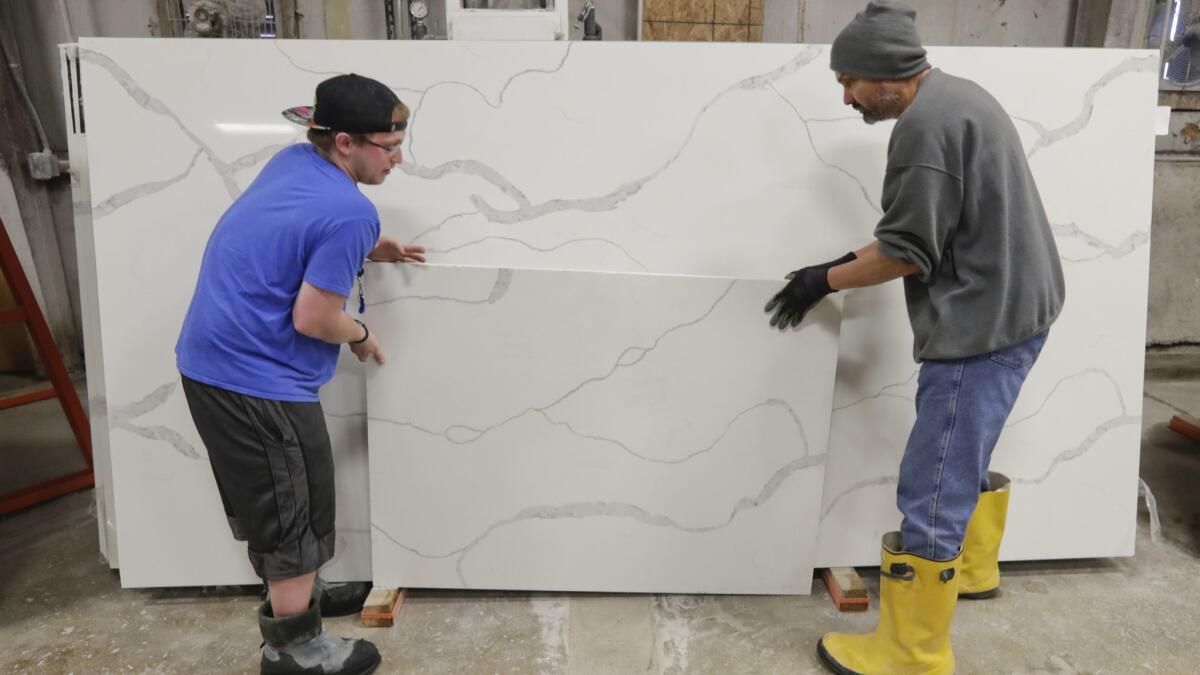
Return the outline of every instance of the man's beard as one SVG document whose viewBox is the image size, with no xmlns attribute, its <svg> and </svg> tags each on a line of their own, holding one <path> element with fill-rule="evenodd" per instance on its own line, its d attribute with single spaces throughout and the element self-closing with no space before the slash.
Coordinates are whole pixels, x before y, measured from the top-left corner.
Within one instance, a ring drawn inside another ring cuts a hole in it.
<svg viewBox="0 0 1200 675">
<path fill-rule="evenodd" d="M 900 94 L 893 92 L 887 92 L 879 95 L 869 108 L 857 103 L 853 107 L 862 114 L 864 122 L 869 125 L 882 121 L 898 118 L 902 111 L 902 100 Z"/>
</svg>

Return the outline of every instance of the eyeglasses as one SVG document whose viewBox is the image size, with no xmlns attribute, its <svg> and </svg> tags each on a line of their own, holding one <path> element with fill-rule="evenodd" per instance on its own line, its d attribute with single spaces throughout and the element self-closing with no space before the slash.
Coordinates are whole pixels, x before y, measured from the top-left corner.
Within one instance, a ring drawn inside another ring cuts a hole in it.
<svg viewBox="0 0 1200 675">
<path fill-rule="evenodd" d="M 400 154 L 402 142 L 391 145 L 384 145 L 365 138 L 363 139 L 366 143 L 382 149 L 390 156 Z"/>
</svg>

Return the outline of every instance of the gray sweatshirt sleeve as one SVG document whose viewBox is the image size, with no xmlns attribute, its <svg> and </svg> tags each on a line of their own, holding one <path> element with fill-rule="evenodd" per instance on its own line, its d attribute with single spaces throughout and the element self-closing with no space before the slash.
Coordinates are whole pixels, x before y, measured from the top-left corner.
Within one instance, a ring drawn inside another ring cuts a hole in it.
<svg viewBox="0 0 1200 675">
<path fill-rule="evenodd" d="M 889 169 L 884 181 L 882 199 L 884 213 L 875 230 L 881 252 L 893 259 L 920 267 L 920 280 L 928 283 L 936 272 L 945 251 L 949 246 L 961 216 L 963 201 L 963 184 L 961 179 L 940 169 L 923 164 Z"/>
</svg>

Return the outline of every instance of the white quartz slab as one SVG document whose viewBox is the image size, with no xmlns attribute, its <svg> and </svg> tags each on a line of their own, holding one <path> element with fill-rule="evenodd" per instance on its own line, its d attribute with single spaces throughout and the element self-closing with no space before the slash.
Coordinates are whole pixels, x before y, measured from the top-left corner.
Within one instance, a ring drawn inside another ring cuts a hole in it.
<svg viewBox="0 0 1200 675">
<path fill-rule="evenodd" d="M 352 71 L 385 80 L 415 109 L 402 164 L 385 185 L 363 189 L 380 207 L 385 234 L 427 245 L 434 262 L 487 266 L 778 279 L 790 269 L 837 256 L 868 241 L 876 219 L 889 123 L 866 127 L 841 101 L 824 46 L 638 43 L 485 43 L 82 39 L 81 48 L 107 399 L 123 584 L 191 585 L 247 578 L 243 552 L 230 541 L 206 462 L 183 452 L 179 439 L 198 446 L 176 389 L 172 349 L 207 236 L 220 214 L 273 152 L 301 136 L 279 116 L 280 109 L 309 102 L 316 83 L 333 74 Z M 1132 552 L 1152 174 L 1156 55 L 1148 51 L 932 47 L 932 63 L 987 87 L 1016 119 L 1066 262 L 1067 307 L 1014 413 L 1014 426 L 997 451 L 996 466 L 1019 478 L 1003 554 L 1010 559 L 1126 555 Z M 844 295 L 848 322 L 842 334 L 818 564 L 870 563 L 878 559 L 878 531 L 895 527 L 894 475 L 911 420 L 911 341 L 898 284 Z M 370 573 L 365 478 L 340 494 L 338 527 L 357 534 L 339 561 L 360 573 Z M 361 458 L 367 429 L 362 407 L 330 390 L 323 398 L 346 427 L 344 453 Z M 338 460 L 339 482 L 354 476 Z"/>
<path fill-rule="evenodd" d="M 110 462 L 108 421 L 105 409 L 105 373 L 100 331 L 99 298 L 96 282 L 95 255 L 86 137 L 80 124 L 79 87 L 77 74 L 78 62 L 76 45 L 60 45 L 65 121 L 67 136 L 78 273 L 81 282 L 79 291 L 87 383 L 87 408 L 90 428 L 95 482 L 95 499 L 100 552 L 112 568 L 119 568 L 112 471 Z"/>
<path fill-rule="evenodd" d="M 373 567 L 377 586 L 641 592 L 809 593 L 836 361 L 839 309 L 831 302 L 818 307 L 801 329 L 781 333 L 763 322 L 762 305 L 776 290 L 773 282 L 636 274 L 369 265 L 367 317 L 388 359 L 386 366 L 367 366 Z"/>
</svg>

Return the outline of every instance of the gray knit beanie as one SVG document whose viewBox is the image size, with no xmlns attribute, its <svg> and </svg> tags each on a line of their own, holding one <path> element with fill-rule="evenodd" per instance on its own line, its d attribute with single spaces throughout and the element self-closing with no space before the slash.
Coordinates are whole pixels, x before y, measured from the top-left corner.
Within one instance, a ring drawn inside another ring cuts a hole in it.
<svg viewBox="0 0 1200 675">
<path fill-rule="evenodd" d="M 871 0 L 864 11 L 858 13 L 834 40 L 831 51 L 831 67 L 834 71 L 853 77 L 876 80 L 895 80 L 908 78 L 929 67 L 915 24 L 916 11 L 903 4 L 889 0 Z"/>
</svg>

